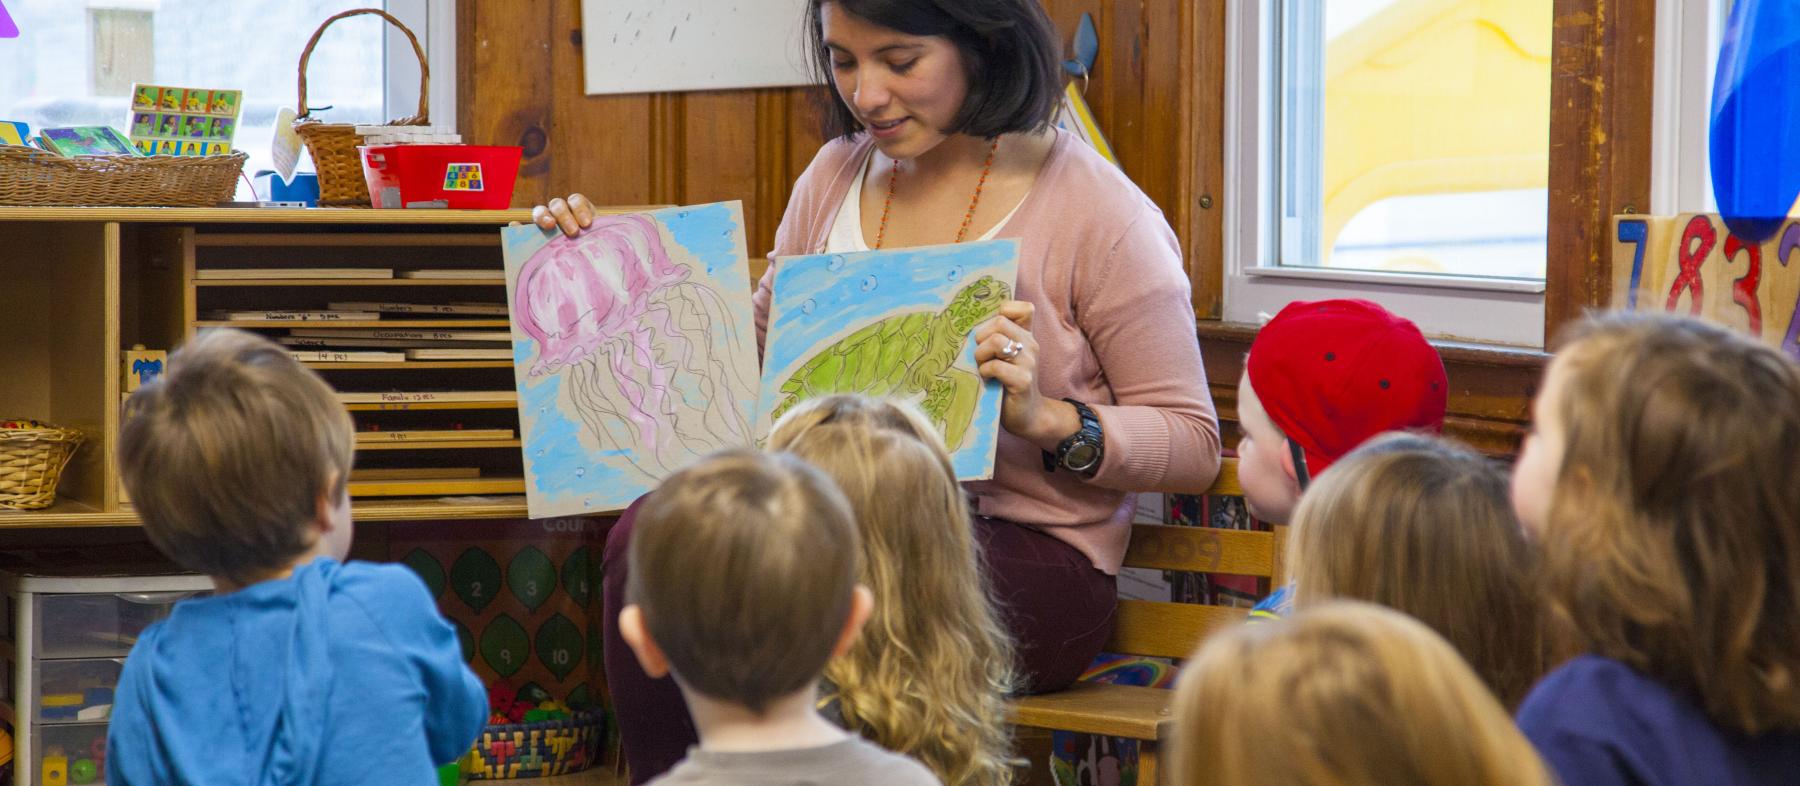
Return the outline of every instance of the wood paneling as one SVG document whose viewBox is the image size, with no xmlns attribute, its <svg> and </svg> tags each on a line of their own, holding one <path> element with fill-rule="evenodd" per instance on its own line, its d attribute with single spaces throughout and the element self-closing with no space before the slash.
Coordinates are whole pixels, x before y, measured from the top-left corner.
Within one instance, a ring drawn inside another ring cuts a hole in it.
<svg viewBox="0 0 1800 786">
<path fill-rule="evenodd" d="M 1553 36 L 1551 110 L 1549 255 L 1545 298 L 1546 340 L 1554 339 L 1557 327 L 1580 316 L 1584 309 L 1606 305 L 1609 301 L 1611 241 L 1606 236 L 1612 215 L 1647 211 L 1650 189 L 1655 0 L 1556 0 Z"/>
<path fill-rule="evenodd" d="M 500 4 L 458 0 L 459 129 L 469 141 L 521 145 L 526 153 L 513 204 L 521 208 L 576 191 L 602 204 L 687 204 L 734 199 L 744 201 L 751 254 L 759 257 L 770 248 L 793 183 L 821 145 L 810 93 L 805 88 L 604 96 L 585 95 L 582 72 L 583 31 L 579 0 L 524 0 Z M 1222 64 L 1223 45 L 1205 32 L 1223 29 L 1224 2 L 1047 0 L 1046 8 L 1062 30 L 1072 30 L 1082 12 L 1093 13 L 1102 36 L 1100 57 L 1086 95 L 1127 172 L 1164 211 L 1199 267 L 1213 276 L 1213 284 L 1197 287 L 1196 306 L 1205 314 L 1217 308 L 1218 212 L 1198 209 L 1198 192 L 1216 192 L 1220 169 L 1208 156 L 1223 138 L 1218 113 L 1222 92 Z M 1197 80 L 1192 65 L 1203 47 L 1209 59 Z M 1194 249 L 1193 238 L 1206 238 L 1206 248 Z"/>
</svg>

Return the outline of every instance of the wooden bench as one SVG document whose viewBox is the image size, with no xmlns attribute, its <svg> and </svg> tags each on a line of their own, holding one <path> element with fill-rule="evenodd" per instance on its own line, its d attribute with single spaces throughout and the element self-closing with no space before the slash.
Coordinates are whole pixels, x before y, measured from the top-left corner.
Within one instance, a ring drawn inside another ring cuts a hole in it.
<svg viewBox="0 0 1800 786">
<path fill-rule="evenodd" d="M 1149 786 L 1161 783 L 1158 744 L 1172 736 L 1175 722 L 1170 706 L 1172 690 L 1094 683 L 1078 683 L 1065 691 L 1018 698 L 1012 708 L 1012 721 L 1021 728 L 1062 730 L 1140 740 L 1138 784 Z M 1276 587 L 1285 581 L 1284 551 L 1285 525 L 1266 532 L 1201 527 L 1134 525 L 1124 564 L 1129 567 L 1163 570 L 1270 577 Z M 1188 657 L 1208 634 L 1246 619 L 1249 608 L 1135 600 L 1120 600 L 1114 631 L 1104 651 L 1112 653 L 1180 659 Z M 1235 457 L 1223 460 L 1218 478 L 1206 494 L 1241 497 Z"/>
</svg>

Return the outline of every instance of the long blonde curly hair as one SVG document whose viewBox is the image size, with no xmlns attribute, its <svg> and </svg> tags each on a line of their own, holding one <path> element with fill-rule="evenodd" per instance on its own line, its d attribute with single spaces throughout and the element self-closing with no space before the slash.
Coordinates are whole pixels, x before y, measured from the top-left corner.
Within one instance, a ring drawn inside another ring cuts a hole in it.
<svg viewBox="0 0 1800 786">
<path fill-rule="evenodd" d="M 851 651 L 827 665 L 828 701 L 835 701 L 846 726 L 886 748 L 919 759 L 948 786 L 1005 786 L 1014 780 L 1005 696 L 1015 687 L 1012 644 L 995 611 L 974 538 L 968 507 L 945 449 L 929 422 L 915 409 L 903 403 L 840 395 L 810 400 L 793 409 L 774 426 L 767 447 L 797 454 L 833 477 L 851 503 L 864 545 L 858 572 L 875 597 L 874 613 Z"/>
</svg>

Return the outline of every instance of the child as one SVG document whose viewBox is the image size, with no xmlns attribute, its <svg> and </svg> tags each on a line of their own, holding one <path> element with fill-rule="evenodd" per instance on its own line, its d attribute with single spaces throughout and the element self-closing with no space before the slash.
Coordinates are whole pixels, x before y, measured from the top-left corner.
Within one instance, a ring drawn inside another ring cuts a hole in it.
<svg viewBox="0 0 1800 786">
<path fill-rule="evenodd" d="M 1414 324 L 1370 302 L 1355 299 L 1291 303 L 1260 329 L 1248 355 L 1238 389 L 1237 409 L 1242 436 L 1237 448 L 1239 478 L 1247 507 L 1258 520 L 1277 525 L 1288 523 L 1308 482 L 1324 473 L 1333 462 L 1379 432 L 1398 430 L 1441 431 L 1447 404 L 1447 378 L 1440 358 Z M 1289 588 L 1279 589 L 1255 608 L 1253 616 L 1272 617 L 1284 614 L 1291 600 Z"/>
<path fill-rule="evenodd" d="M 1800 775 L 1800 481 L 1800 370 L 1774 349 L 1715 326 L 1681 318 L 1622 314 L 1595 318 L 1573 327 L 1551 364 L 1533 407 L 1535 426 L 1515 470 L 1512 499 L 1528 530 L 1542 540 L 1551 610 L 1580 654 L 1546 676 L 1526 697 L 1518 722 L 1568 786 L 1591 784 L 1793 784 Z"/>
<path fill-rule="evenodd" d="M 1171 783 L 1204 786 L 1551 786 L 1546 767 L 1503 710 L 1450 645 L 1422 624 L 1390 609 L 1354 601 L 1336 601 L 1298 611 L 1292 618 L 1268 624 L 1242 625 L 1210 638 L 1186 665 L 1174 701 L 1178 719 Z"/>
<path fill-rule="evenodd" d="M 1303 609 L 1339 597 L 1378 603 L 1417 618 L 1452 643 L 1506 708 L 1515 708 L 1542 671 L 1541 617 L 1534 556 L 1511 509 L 1506 472 L 1485 457 L 1440 437 L 1391 433 L 1368 441 L 1334 464 L 1332 471 L 1309 487 L 1295 514 L 1289 550 L 1295 588 L 1294 606 Z"/>
<path fill-rule="evenodd" d="M 105 763 L 109 784 L 211 783 L 320 784 L 365 782 L 375 772 L 384 782 L 435 784 L 435 768 L 466 753 L 485 723 L 487 696 L 463 662 L 456 634 L 439 613 L 421 581 L 404 567 L 344 562 L 353 534 L 347 486 L 353 451 L 352 422 L 328 385 L 278 345 L 236 329 L 203 332 L 172 356 L 168 370 L 129 398 L 117 448 L 122 477 L 151 542 L 176 563 L 213 577 L 217 595 L 180 602 L 168 619 L 146 628 L 129 654 L 117 687 Z"/>
<path fill-rule="evenodd" d="M 826 669 L 828 710 L 843 725 L 889 749 L 916 757 L 949 786 L 1004 786 L 1012 781 L 1005 696 L 1014 688 L 1012 644 L 997 618 L 981 568 L 967 504 L 936 430 L 910 405 L 855 396 L 828 396 L 801 403 L 774 426 L 768 448 L 792 452 L 830 475 L 850 501 L 862 543 L 859 576 L 875 593 L 876 602 L 869 626 L 845 656 L 833 659 Z"/>
<path fill-rule="evenodd" d="M 687 758 L 652 784 L 799 784 L 803 783 L 938 784 L 926 768 L 845 732 L 820 715 L 815 706 L 819 676 L 829 658 L 848 652 L 872 607 L 871 593 L 856 582 L 858 539 L 849 505 L 827 477 L 793 456 L 736 450 L 718 453 L 668 478 L 641 508 L 630 550 L 629 605 L 620 613 L 619 629 L 647 673 L 657 677 L 672 673 L 689 707 L 701 740 Z"/>
</svg>

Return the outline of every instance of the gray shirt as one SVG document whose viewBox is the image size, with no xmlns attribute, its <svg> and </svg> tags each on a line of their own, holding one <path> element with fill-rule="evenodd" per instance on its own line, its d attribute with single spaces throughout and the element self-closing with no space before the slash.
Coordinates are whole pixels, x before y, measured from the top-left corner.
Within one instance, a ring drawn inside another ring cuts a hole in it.
<svg viewBox="0 0 1800 786">
<path fill-rule="evenodd" d="M 750 752 L 721 752 L 690 748 L 687 757 L 667 773 L 651 781 L 648 786 L 706 786 L 712 784 L 744 784 L 748 786 L 828 786 L 834 784 L 857 784 L 865 786 L 941 786 L 941 782 L 921 764 L 911 759 L 885 750 L 859 737 L 854 736 L 840 742 L 818 747 Z"/>
</svg>

